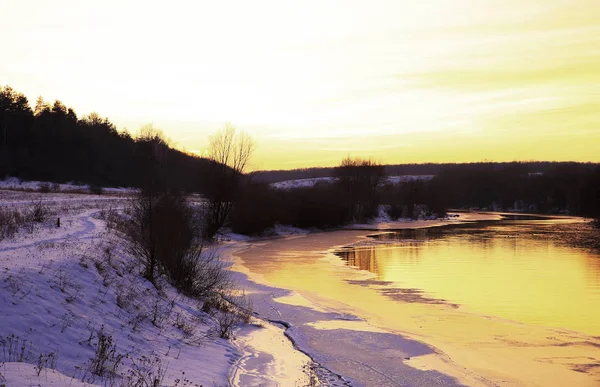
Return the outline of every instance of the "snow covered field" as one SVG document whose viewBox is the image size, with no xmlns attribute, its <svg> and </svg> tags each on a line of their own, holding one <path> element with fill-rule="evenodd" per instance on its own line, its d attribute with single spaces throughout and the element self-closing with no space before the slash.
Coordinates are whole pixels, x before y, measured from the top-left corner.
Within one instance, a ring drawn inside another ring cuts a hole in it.
<svg viewBox="0 0 600 387">
<path fill-rule="evenodd" d="M 0 190 L 10 190 L 33 191 L 39 191 L 41 188 L 46 187 L 51 190 L 57 192 L 82 193 L 89 193 L 89 186 L 70 183 L 62 184 L 41 182 L 37 181 L 21 181 L 20 179 L 12 177 L 4 180 L 0 180 Z M 103 192 L 111 194 L 129 194 L 135 190 L 128 188 L 103 188 Z"/>
<path fill-rule="evenodd" d="M 119 237 L 109 231 L 104 217 L 109 210 L 121 208 L 126 204 L 127 191 L 102 195 L 64 193 L 62 186 L 61 193 L 41 194 L 37 192 L 0 190 L 0 208 L 26 212 L 37 203 L 42 203 L 47 212 L 47 220 L 22 229 L 11 238 L 0 240 L 0 386 L 12 387 L 29 386 L 154 386 L 154 379 L 161 381 L 155 386 L 296 386 L 315 385 L 313 365 L 309 357 L 295 349 L 291 341 L 286 338 L 282 327 L 254 317 L 249 324 L 236 326 L 233 339 L 227 340 L 218 336 L 219 323 L 212 316 L 202 311 L 202 302 L 183 296 L 163 281 L 157 289 L 141 277 L 139 263 L 127 254 Z M 56 227 L 56 219 L 60 217 L 60 227 Z"/>
<path fill-rule="evenodd" d="M 333 177 L 320 177 L 318 178 L 313 178 L 293 180 L 284 181 L 278 182 L 271 184 L 272 188 L 285 190 L 289 189 L 312 187 L 318 184 L 326 184 L 333 183 L 336 179 Z M 398 184 L 398 183 L 416 180 L 429 180 L 433 178 L 433 175 L 403 175 L 401 176 L 388 176 L 386 179 L 386 183 L 391 184 Z"/>
</svg>

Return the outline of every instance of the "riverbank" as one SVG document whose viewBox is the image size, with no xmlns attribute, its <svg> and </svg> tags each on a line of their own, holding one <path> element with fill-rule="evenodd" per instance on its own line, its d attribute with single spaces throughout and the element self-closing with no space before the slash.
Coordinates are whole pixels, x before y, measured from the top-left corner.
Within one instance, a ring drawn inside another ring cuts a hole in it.
<svg viewBox="0 0 600 387">
<path fill-rule="evenodd" d="M 234 325 L 230 340 L 220 336 L 221 323 L 215 316 L 205 312 L 202 301 L 181 294 L 161 277 L 155 286 L 140 276 L 140 262 L 128 252 L 122 240 L 107 227 L 105 214 L 127 205 L 127 198 L 119 194 L 94 195 L 90 194 L 19 192 L 0 190 L 0 207 L 25 214 L 33 205 L 43 208 L 47 218 L 16 229 L 14 234 L 0 241 L 0 386 L 14 387 L 29 386 L 131 386 L 146 385 L 179 386 L 307 386 L 315 378 L 310 357 L 296 350 L 284 334 L 284 329 L 263 320 L 251 318 L 250 323 Z M 60 217 L 60 228 L 55 222 Z"/>
<path fill-rule="evenodd" d="M 596 337 L 566 330 L 540 327 L 480 314 L 443 302 L 407 302 L 385 296 L 371 274 L 348 267 L 333 253 L 337 248 L 363 241 L 372 230 L 341 230 L 327 233 L 316 233 L 237 245 L 232 253 L 235 263 L 233 267 L 246 281 L 246 286 L 259 314 L 289 322 L 293 328 L 286 333 L 296 340 L 299 347 L 309 353 L 324 366 L 358 384 L 367 385 L 396 385 L 395 380 L 414 385 L 431 383 L 435 379 L 437 384 L 494 385 L 510 386 L 531 385 L 544 386 L 561 385 L 596 386 L 600 377 L 600 340 Z M 429 227 L 448 224 L 448 221 L 433 221 L 418 226 Z M 392 227 L 413 228 L 417 224 L 409 222 Z M 484 215 L 474 215 L 470 220 L 490 220 Z M 414 371 L 437 371 L 431 375 Z"/>
</svg>

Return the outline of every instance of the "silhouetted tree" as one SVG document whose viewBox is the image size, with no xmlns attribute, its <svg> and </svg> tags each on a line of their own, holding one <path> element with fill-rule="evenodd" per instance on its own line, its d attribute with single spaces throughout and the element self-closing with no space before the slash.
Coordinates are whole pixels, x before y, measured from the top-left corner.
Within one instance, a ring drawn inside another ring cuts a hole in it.
<svg viewBox="0 0 600 387">
<path fill-rule="evenodd" d="M 337 184 L 345 191 L 348 205 L 348 213 L 351 218 L 361 222 L 377 215 L 379 200 L 379 188 L 382 184 L 385 178 L 384 167 L 380 164 L 370 160 L 349 157 L 342 160 L 341 165 L 334 169 L 334 174 L 337 179 Z"/>
<path fill-rule="evenodd" d="M 60 101 L 49 103 L 42 98 L 38 98 L 34 110 L 30 107 L 26 97 L 22 94 L 7 86 L 0 88 L 0 177 L 13 176 L 23 179 L 62 182 L 71 181 L 98 186 L 128 186 L 141 187 L 147 179 L 148 165 L 141 161 L 144 148 L 150 140 L 146 135 L 135 139 L 127 132 L 119 133 L 113 123 L 95 113 L 79 118 L 74 110 Z M 170 189 L 203 192 L 216 164 L 211 161 L 174 149 L 167 143 L 161 145 L 165 160 L 162 168 L 163 184 Z"/>
<path fill-rule="evenodd" d="M 18 172 L 18 162 L 23 161 L 27 156 L 27 152 L 24 146 L 33 118 L 33 113 L 25 96 L 21 93 L 17 92 L 9 87 L 0 87 L 0 148 L 2 152 L 0 159 L 0 177 L 7 175 L 13 175 Z"/>
<path fill-rule="evenodd" d="M 215 162 L 217 166 L 209 177 L 206 197 L 208 201 L 204 229 L 205 237 L 212 238 L 227 220 L 233 207 L 236 194 L 242 184 L 243 174 L 255 147 L 253 139 L 244 132 L 237 133 L 235 128 L 229 124 L 209 138 L 209 158 Z"/>
</svg>

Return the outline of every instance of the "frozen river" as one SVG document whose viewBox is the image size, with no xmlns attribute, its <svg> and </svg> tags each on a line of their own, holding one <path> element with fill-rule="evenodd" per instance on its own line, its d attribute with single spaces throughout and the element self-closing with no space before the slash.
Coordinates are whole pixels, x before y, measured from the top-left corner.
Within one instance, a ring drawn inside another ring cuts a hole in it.
<svg viewBox="0 0 600 387">
<path fill-rule="evenodd" d="M 373 386 L 422 385 L 597 385 L 600 372 L 600 254 L 585 244 L 597 232 L 577 218 L 545 219 L 525 218 L 380 233 L 371 231 L 340 231 L 310 234 L 251 243 L 248 249 L 239 252 L 235 268 L 249 276 L 248 289 L 257 310 L 262 316 L 292 324 L 287 334 L 331 372 L 332 383 Z M 334 382 L 335 374 L 343 377 Z"/>
</svg>

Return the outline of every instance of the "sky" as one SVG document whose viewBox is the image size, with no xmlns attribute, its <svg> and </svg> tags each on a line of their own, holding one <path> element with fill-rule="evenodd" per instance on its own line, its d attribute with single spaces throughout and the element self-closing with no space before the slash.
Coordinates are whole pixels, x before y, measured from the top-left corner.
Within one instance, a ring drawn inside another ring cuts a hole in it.
<svg viewBox="0 0 600 387">
<path fill-rule="evenodd" d="M 600 0 L 317 0 L 287 1 L 278 0 L 160 1 L 0 0 L 0 85 L 8 85 L 26 94 L 33 106 L 38 95 L 49 101 L 59 99 L 81 116 L 94 111 L 133 133 L 148 123 L 162 130 L 180 148 L 200 154 L 205 153 L 209 135 L 229 123 L 251 134 L 257 145 L 250 169 L 282 169 L 336 165 L 344 156 L 369 157 L 384 164 L 399 163 L 542 160 L 600 161 Z"/>
</svg>

